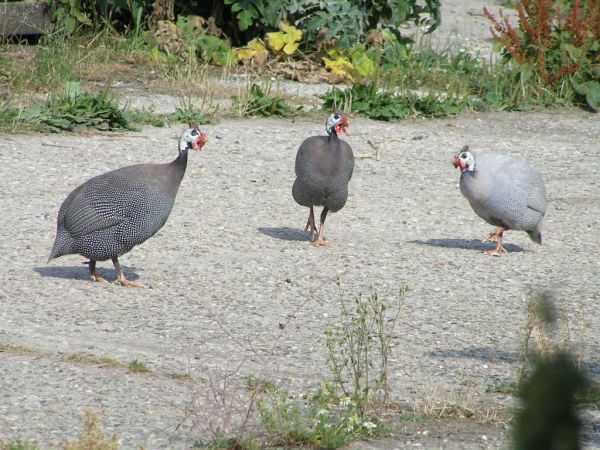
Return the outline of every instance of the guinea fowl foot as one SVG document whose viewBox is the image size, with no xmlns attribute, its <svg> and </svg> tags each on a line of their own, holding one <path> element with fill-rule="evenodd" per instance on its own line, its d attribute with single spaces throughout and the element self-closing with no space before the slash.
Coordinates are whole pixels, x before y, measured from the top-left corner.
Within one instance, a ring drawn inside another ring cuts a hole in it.
<svg viewBox="0 0 600 450">
<path fill-rule="evenodd" d="M 331 247 L 331 244 L 324 239 L 324 223 L 321 223 L 317 237 L 310 245 L 317 247 Z"/>
<path fill-rule="evenodd" d="M 124 277 L 119 277 L 116 282 L 122 286 L 126 287 L 135 288 L 144 288 L 145 286 L 142 282 L 130 280 L 128 280 Z"/>
<path fill-rule="evenodd" d="M 117 257 L 113 257 L 112 260 L 116 270 L 117 274 L 117 278 L 116 283 L 118 283 L 122 286 L 127 287 L 131 287 L 142 288 L 146 286 L 142 282 L 129 280 L 126 279 L 120 264 Z"/>
<path fill-rule="evenodd" d="M 502 242 L 502 238 L 500 237 L 497 244 L 495 248 L 486 250 L 485 249 L 484 253 L 489 256 L 500 256 L 509 252 L 503 247 Z"/>
<path fill-rule="evenodd" d="M 308 244 L 315 247 L 330 247 L 333 245 L 321 238 L 317 238 L 312 242 Z"/>
<path fill-rule="evenodd" d="M 109 283 L 110 282 L 103 277 L 95 270 L 90 274 L 90 276 L 91 280 L 95 282 Z"/>
</svg>

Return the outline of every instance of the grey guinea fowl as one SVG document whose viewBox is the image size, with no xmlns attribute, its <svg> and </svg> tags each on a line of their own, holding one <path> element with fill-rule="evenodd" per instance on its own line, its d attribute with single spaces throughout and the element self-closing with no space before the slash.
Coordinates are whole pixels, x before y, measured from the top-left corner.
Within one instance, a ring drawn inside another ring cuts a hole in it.
<svg viewBox="0 0 600 450">
<path fill-rule="evenodd" d="M 348 128 L 348 120 L 340 113 L 336 112 L 330 115 L 326 123 L 326 130 L 329 136 L 315 136 L 307 138 L 301 145 L 296 155 L 295 166 L 296 178 L 293 185 L 292 192 L 294 200 L 301 205 L 311 208 L 305 230 L 309 230 L 311 239 L 316 247 L 326 245 L 323 234 L 325 219 L 329 211 L 335 212 L 340 210 L 345 205 L 348 195 L 348 183 L 352 176 L 354 164 L 353 152 L 349 144 L 339 138 L 338 134 Z M 313 206 L 324 206 L 320 218 L 320 226 L 317 233 L 314 216 Z"/>
<path fill-rule="evenodd" d="M 138 164 L 118 169 L 95 177 L 85 182 L 68 195 L 58 211 L 56 238 L 48 261 L 66 254 L 79 254 L 89 259 L 89 268 L 91 279 L 95 281 L 107 282 L 96 270 L 96 262 L 111 259 L 117 272 L 117 280 L 121 285 L 131 287 L 143 287 L 142 283 L 126 279 L 117 258 L 152 236 L 164 225 L 173 207 L 176 195 L 186 169 L 189 149 L 200 150 L 206 141 L 206 135 L 199 130 L 196 124 L 190 123 L 190 128 L 185 131 L 180 140 L 178 157 L 172 163 L 162 164 Z"/>
<path fill-rule="evenodd" d="M 485 254 L 496 255 L 507 253 L 502 244 L 503 232 L 509 230 L 519 230 L 526 231 L 532 240 L 538 244 L 542 243 L 541 225 L 546 211 L 546 192 L 544 182 L 540 173 L 520 159 L 509 155 L 495 154 L 485 154 L 475 157 L 466 146 L 453 157 L 452 164 L 461 170 L 460 189 L 478 216 L 496 227 L 483 241 L 497 241 L 496 248 L 487 250 Z"/>
</svg>

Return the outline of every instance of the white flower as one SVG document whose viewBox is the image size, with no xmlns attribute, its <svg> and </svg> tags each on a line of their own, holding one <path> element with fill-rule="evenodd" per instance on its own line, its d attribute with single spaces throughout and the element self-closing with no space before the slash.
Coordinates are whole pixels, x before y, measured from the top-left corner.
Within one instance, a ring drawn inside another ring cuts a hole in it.
<svg viewBox="0 0 600 450">
<path fill-rule="evenodd" d="M 363 422 L 363 427 L 369 431 L 370 431 L 377 427 L 378 426 L 374 423 L 370 421 Z"/>
<path fill-rule="evenodd" d="M 350 405 L 351 400 L 350 397 L 346 396 L 345 396 L 341 398 L 339 403 L 340 403 L 341 406 L 346 406 Z"/>
<path fill-rule="evenodd" d="M 318 416 L 323 416 L 328 414 L 328 411 L 324 409 L 319 410 L 316 414 Z"/>
</svg>

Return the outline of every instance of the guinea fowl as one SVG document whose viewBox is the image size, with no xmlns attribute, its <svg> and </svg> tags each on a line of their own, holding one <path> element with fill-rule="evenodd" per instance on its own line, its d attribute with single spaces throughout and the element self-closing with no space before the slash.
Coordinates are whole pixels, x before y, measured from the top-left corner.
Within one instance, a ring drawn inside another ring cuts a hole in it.
<svg viewBox="0 0 600 450">
<path fill-rule="evenodd" d="M 520 159 L 509 155 L 495 154 L 485 154 L 474 157 L 466 145 L 452 160 L 452 164 L 461 170 L 460 189 L 478 216 L 496 227 L 483 241 L 497 241 L 496 247 L 484 253 L 492 255 L 499 255 L 507 252 L 502 244 L 503 232 L 509 230 L 519 230 L 526 231 L 531 239 L 538 244 L 542 244 L 541 226 L 546 210 L 546 192 L 544 182 L 540 173 Z"/>
<path fill-rule="evenodd" d="M 294 200 L 301 205 L 311 208 L 305 230 L 310 230 L 310 237 L 316 247 L 327 245 L 323 236 L 325 219 L 329 211 L 335 212 L 340 210 L 345 205 L 348 195 L 348 183 L 352 176 L 354 164 L 353 152 L 349 144 L 337 136 L 342 131 L 346 131 L 349 125 L 347 119 L 340 113 L 336 112 L 330 115 L 326 123 L 326 130 L 329 136 L 315 136 L 307 138 L 301 145 L 296 155 L 295 166 L 296 179 L 293 185 L 292 192 Z M 320 218 L 320 226 L 317 233 L 314 216 L 313 206 L 324 206 Z"/>
<path fill-rule="evenodd" d="M 196 124 L 191 123 L 180 139 L 178 158 L 168 164 L 140 164 L 124 167 L 95 177 L 85 182 L 69 194 L 60 207 L 57 220 L 57 235 L 48 261 L 66 254 L 79 254 L 89 259 L 89 270 L 92 281 L 109 282 L 96 271 L 96 262 L 111 259 L 117 273 L 117 280 L 122 286 L 133 287 L 143 287 L 143 283 L 126 279 L 121 268 L 118 258 L 159 231 L 166 221 L 174 204 L 175 198 L 186 169 L 189 149 L 200 151 L 206 141 L 206 135 L 198 129 Z"/>
</svg>

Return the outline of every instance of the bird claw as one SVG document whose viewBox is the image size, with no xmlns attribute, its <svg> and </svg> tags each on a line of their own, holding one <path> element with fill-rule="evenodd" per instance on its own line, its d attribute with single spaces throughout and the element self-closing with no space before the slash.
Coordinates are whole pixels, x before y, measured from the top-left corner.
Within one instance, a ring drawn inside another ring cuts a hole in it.
<svg viewBox="0 0 600 450">
<path fill-rule="evenodd" d="M 142 282 L 129 280 L 123 278 L 115 281 L 115 283 L 117 283 L 124 287 L 137 288 L 144 288 L 145 286 Z"/>
<path fill-rule="evenodd" d="M 107 280 L 98 273 L 95 270 L 94 272 L 90 274 L 90 277 L 93 282 L 99 282 L 109 284 L 109 281 Z"/>
<path fill-rule="evenodd" d="M 309 245 L 316 247 L 330 247 L 333 245 L 323 239 L 317 239 L 312 242 Z"/>
<path fill-rule="evenodd" d="M 491 249 L 485 250 L 484 253 L 489 256 L 500 256 L 508 253 L 506 249 L 502 246 Z"/>
</svg>

